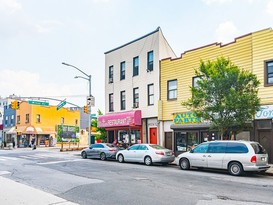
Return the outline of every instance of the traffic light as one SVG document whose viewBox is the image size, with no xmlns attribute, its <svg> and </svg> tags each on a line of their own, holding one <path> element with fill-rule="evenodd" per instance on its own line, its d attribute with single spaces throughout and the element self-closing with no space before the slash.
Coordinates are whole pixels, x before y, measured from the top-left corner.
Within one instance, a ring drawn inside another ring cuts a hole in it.
<svg viewBox="0 0 273 205">
<path fill-rule="evenodd" d="M 88 115 L 89 109 L 88 111 L 88 106 L 84 106 L 84 113 L 87 113 Z"/>
<path fill-rule="evenodd" d="M 11 108 L 16 110 L 17 109 L 21 108 L 20 107 L 20 102 L 16 100 L 14 101 L 12 101 L 11 104 Z"/>
</svg>

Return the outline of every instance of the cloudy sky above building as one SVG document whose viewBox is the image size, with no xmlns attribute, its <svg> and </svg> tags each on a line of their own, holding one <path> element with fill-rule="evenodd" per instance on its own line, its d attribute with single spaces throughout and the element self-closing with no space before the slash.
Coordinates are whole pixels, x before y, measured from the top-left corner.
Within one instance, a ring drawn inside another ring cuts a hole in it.
<svg viewBox="0 0 273 205">
<path fill-rule="evenodd" d="M 71 0 L 0 0 L 0 97 L 6 97 L 13 94 L 24 97 L 48 97 L 64 99 L 80 106 L 85 104 L 88 91 L 88 80 L 73 78 L 82 74 L 78 70 L 60 64 L 64 62 L 71 64 L 79 68 L 92 77 L 92 93 L 95 98 L 96 107 L 91 112 L 96 112 L 98 108 L 104 111 L 104 52 L 124 44 L 155 30 L 159 25 L 170 45 L 178 56 L 188 50 L 217 42 L 227 43 L 233 41 L 237 37 L 273 26 L 273 0 L 194 0 L 190 1 L 172 0 L 168 1 L 164 0 Z"/>
</svg>

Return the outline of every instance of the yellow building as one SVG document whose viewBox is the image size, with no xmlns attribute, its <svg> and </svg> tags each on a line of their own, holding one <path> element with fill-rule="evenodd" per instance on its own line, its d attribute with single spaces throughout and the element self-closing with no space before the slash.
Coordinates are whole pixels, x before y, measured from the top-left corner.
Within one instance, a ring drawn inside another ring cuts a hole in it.
<svg viewBox="0 0 273 205">
<path fill-rule="evenodd" d="M 55 146 L 57 141 L 57 137 L 58 131 L 61 132 L 62 137 L 70 137 L 74 138 L 79 131 L 80 121 L 80 110 L 70 110 L 67 108 L 62 108 L 57 111 L 56 106 L 46 106 L 31 104 L 27 101 L 23 101 L 20 104 L 20 108 L 16 112 L 16 121 L 17 141 L 19 147 L 28 146 L 31 142 L 32 139 L 35 139 L 35 144 L 38 146 Z"/>
<path fill-rule="evenodd" d="M 259 90 L 259 95 L 262 104 L 269 107 L 267 114 L 272 112 L 272 114 L 267 116 L 263 113 L 257 113 L 255 119 L 253 131 L 243 132 L 237 137 L 241 139 L 260 141 L 267 149 L 271 151 L 273 144 L 272 118 L 273 116 L 273 30 L 270 28 L 255 32 L 236 38 L 235 41 L 224 45 L 216 43 L 187 51 L 182 54 L 180 58 L 172 59 L 165 59 L 160 62 L 161 70 L 160 82 L 161 82 L 160 88 L 161 92 L 159 105 L 158 120 L 162 122 L 162 134 L 164 137 L 164 145 L 169 148 L 173 149 L 177 153 L 187 150 L 189 146 L 193 146 L 203 141 L 217 139 L 217 133 L 209 132 L 208 129 L 209 125 L 205 122 L 201 122 L 200 119 L 196 119 L 194 113 L 190 113 L 188 109 L 182 106 L 181 102 L 186 100 L 192 95 L 188 86 L 193 86 L 196 79 L 194 70 L 199 67 L 200 61 L 214 60 L 219 57 L 228 57 L 236 65 L 241 68 L 250 70 L 252 73 L 256 74 L 261 83 Z M 262 134 L 264 141 L 259 140 Z M 265 142 L 270 140 L 271 144 Z M 266 129 L 261 128 L 266 127 Z"/>
</svg>

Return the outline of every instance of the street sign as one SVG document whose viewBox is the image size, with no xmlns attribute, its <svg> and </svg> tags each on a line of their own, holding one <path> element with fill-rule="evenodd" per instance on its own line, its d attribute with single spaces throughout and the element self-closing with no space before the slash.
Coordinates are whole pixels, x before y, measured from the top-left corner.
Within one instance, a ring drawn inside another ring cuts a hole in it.
<svg viewBox="0 0 273 205">
<path fill-rule="evenodd" d="M 59 108 L 62 108 L 65 104 L 66 106 L 66 99 L 62 101 L 58 104 L 56 109 L 57 111 L 61 109 Z"/>
<path fill-rule="evenodd" d="M 49 102 L 36 101 L 30 100 L 29 99 L 28 104 L 35 105 L 49 106 Z"/>
<path fill-rule="evenodd" d="M 94 96 L 88 96 L 87 99 L 87 103 L 85 103 L 89 106 L 94 107 L 95 105 L 95 100 Z"/>
</svg>

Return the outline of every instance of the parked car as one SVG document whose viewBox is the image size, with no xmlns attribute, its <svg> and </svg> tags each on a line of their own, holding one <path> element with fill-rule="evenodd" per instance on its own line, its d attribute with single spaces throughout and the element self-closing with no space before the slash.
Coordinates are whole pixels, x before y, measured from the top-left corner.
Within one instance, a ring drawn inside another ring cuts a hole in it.
<svg viewBox="0 0 273 205">
<path fill-rule="evenodd" d="M 92 144 L 90 147 L 83 150 L 82 150 L 81 154 L 82 158 L 86 159 L 87 158 L 99 158 L 102 160 L 106 160 L 107 158 L 111 158 L 115 159 L 116 154 L 118 150 L 118 148 L 112 144 L 108 143 L 99 143 L 95 144 Z"/>
<path fill-rule="evenodd" d="M 165 148 L 159 145 L 153 144 L 135 144 L 128 148 L 123 150 L 118 151 L 116 155 L 116 158 L 120 163 L 125 162 L 135 162 L 144 163 L 149 166 L 150 165 L 152 165 L 152 163 L 158 163 L 167 164 L 173 162 L 175 157 L 173 151 Z"/>
<path fill-rule="evenodd" d="M 236 176 L 240 175 L 244 172 L 250 171 L 257 172 L 265 171 L 271 167 L 268 164 L 268 155 L 266 151 L 258 142 L 248 141 L 209 141 L 211 142 L 206 142 L 199 145 L 190 151 L 180 154 L 175 160 L 177 165 L 179 165 L 182 170 L 186 170 L 192 167 L 205 168 L 210 168 L 223 169 L 228 170 L 230 174 Z"/>
</svg>

